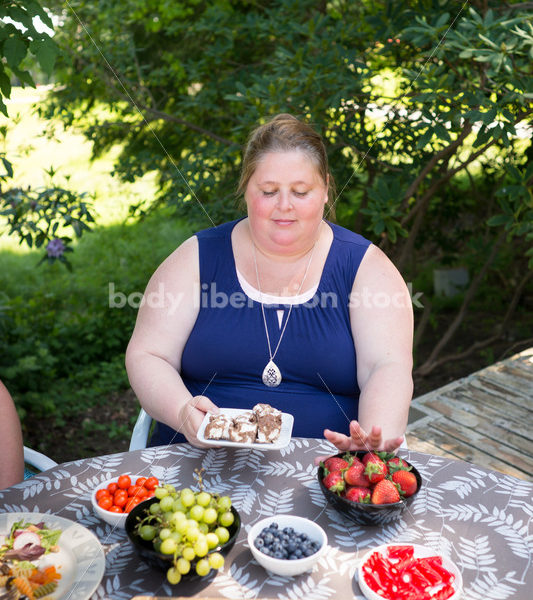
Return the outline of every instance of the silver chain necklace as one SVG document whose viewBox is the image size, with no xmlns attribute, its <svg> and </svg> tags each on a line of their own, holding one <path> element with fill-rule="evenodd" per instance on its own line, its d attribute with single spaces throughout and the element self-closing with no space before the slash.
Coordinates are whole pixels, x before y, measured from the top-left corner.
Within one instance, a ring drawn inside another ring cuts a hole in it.
<svg viewBox="0 0 533 600">
<path fill-rule="evenodd" d="M 261 288 L 256 257 L 256 247 L 252 240 L 254 262 L 258 288 L 260 293 L 261 301 L 261 307 L 264 325 L 267 341 L 270 359 L 263 371 L 262 376 L 262 380 L 265 385 L 269 387 L 275 387 L 279 386 L 282 380 L 282 376 L 280 370 L 274 361 L 291 315 L 293 304 L 290 305 L 289 312 L 282 330 L 276 347 L 273 353 L 272 352 L 268 329 L 263 302 L 263 294 Z M 316 246 L 315 240 L 306 269 L 298 290 L 297 295 L 299 295 L 308 273 L 312 260 Z"/>
</svg>

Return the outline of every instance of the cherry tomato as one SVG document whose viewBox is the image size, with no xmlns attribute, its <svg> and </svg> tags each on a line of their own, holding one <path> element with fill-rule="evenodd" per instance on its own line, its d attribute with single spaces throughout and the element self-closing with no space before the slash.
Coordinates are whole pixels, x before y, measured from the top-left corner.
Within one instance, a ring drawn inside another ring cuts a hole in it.
<svg viewBox="0 0 533 600">
<path fill-rule="evenodd" d="M 123 513 L 123 509 L 121 507 L 114 505 L 108 509 L 108 511 L 114 513 Z"/>
<path fill-rule="evenodd" d="M 107 489 L 112 496 L 118 488 L 118 484 L 116 482 L 112 482 L 108 484 Z"/>
<path fill-rule="evenodd" d="M 137 486 L 132 486 L 129 490 L 129 491 L 133 489 L 131 488 L 137 488 L 131 494 L 129 493 L 130 496 L 143 500 L 147 497 L 148 491 L 147 489 L 142 486 L 141 487 Z"/>
<path fill-rule="evenodd" d="M 136 479 L 135 485 L 140 486 L 144 486 L 144 485 L 147 480 L 147 478 L 145 477 L 140 477 Z"/>
<path fill-rule="evenodd" d="M 133 497 L 131 498 L 130 498 L 126 505 L 124 509 L 124 512 L 128 513 L 136 506 L 141 502 L 141 500 L 137 498 Z"/>
<path fill-rule="evenodd" d="M 144 486 L 146 489 L 151 490 L 155 489 L 159 484 L 159 482 L 157 478 L 152 476 L 153 477 L 150 477 L 145 481 Z"/>
<path fill-rule="evenodd" d="M 147 493 L 146 498 L 151 498 L 155 496 L 155 491 L 153 490 L 147 490 Z"/>
<path fill-rule="evenodd" d="M 113 504 L 113 500 L 110 495 L 106 495 L 108 496 L 103 496 L 98 502 L 98 504 L 101 508 L 108 511 Z"/>
<path fill-rule="evenodd" d="M 131 485 L 131 479 L 129 475 L 121 475 L 118 479 L 118 486 L 120 489 L 127 490 Z"/>
<path fill-rule="evenodd" d="M 128 501 L 128 495 L 126 490 L 125 490 L 120 489 L 115 492 L 112 503 L 116 506 L 120 507 L 124 507 L 125 505 Z"/>
<path fill-rule="evenodd" d="M 99 501 L 102 497 L 106 496 L 110 496 L 110 494 L 108 490 L 104 488 L 97 491 L 95 495 L 96 500 Z"/>
<path fill-rule="evenodd" d="M 133 485 L 128 488 L 128 496 L 132 497 L 137 496 L 137 495 L 141 489 L 142 488 L 136 485 Z"/>
</svg>

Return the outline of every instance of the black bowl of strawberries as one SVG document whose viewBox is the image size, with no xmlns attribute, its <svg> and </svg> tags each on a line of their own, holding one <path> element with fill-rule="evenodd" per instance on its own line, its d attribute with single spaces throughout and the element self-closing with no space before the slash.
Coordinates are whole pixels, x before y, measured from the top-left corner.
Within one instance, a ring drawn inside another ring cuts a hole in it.
<svg viewBox="0 0 533 600">
<path fill-rule="evenodd" d="M 338 511 L 357 523 L 365 525 L 383 525 L 397 519 L 405 508 L 414 500 L 422 485 L 422 479 L 416 468 L 407 461 L 390 453 L 358 451 L 340 453 L 321 462 L 317 474 L 320 487 L 327 501 Z"/>
</svg>

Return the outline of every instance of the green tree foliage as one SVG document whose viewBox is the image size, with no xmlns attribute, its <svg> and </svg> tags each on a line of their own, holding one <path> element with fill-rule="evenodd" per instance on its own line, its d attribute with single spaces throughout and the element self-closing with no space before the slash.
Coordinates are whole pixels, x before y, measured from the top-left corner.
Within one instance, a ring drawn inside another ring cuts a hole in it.
<svg viewBox="0 0 533 600">
<path fill-rule="evenodd" d="M 8 234 L 18 236 L 21 243 L 25 243 L 30 247 L 40 247 L 46 244 L 47 251 L 42 260 L 50 262 L 60 261 L 70 268 L 65 252 L 71 251 L 69 244 L 73 241 L 64 231 L 71 228 L 78 238 L 88 227 L 87 223 L 94 221 L 84 198 L 51 182 L 49 188 L 37 189 L 12 187 L 13 169 L 11 162 L 4 152 L 0 152 L 0 158 L 4 171 L 0 173 L 0 182 L 5 184 L 0 193 L 0 216 L 5 218 Z M 4 115 L 9 116 L 4 99 L 11 97 L 13 79 L 23 86 L 36 87 L 30 71 L 31 66 L 36 60 L 44 73 L 51 75 L 59 49 L 47 31 L 36 27 L 37 20 L 50 31 L 54 28 L 50 16 L 42 6 L 34 0 L 5 1 L 0 4 L 0 58 L 0 110 Z M 52 167 L 48 175 L 53 176 L 54 172 Z"/>
<path fill-rule="evenodd" d="M 367 234 L 390 254 L 407 278 L 415 278 L 424 265 L 462 262 L 482 275 L 496 265 L 511 272 L 502 294 L 523 290 L 527 262 L 522 257 L 532 256 L 533 222 L 530 120 L 533 103 L 533 29 L 527 7 L 521 2 L 434 0 L 375 0 L 318 2 L 307 0 L 215 0 L 209 3 L 198 0 L 72 0 L 49 7 L 62 13 L 63 23 L 56 36 L 62 49 L 56 74 L 61 85 L 47 113 L 61 116 L 66 123 L 80 126 L 93 142 L 96 156 L 119 143 L 123 149 L 115 164 L 116 174 L 128 181 L 154 170 L 159 176 L 159 194 L 151 209 L 165 203 L 208 227 L 239 214 L 234 195 L 243 142 L 251 127 L 275 112 L 289 112 L 306 118 L 324 134 L 339 194 L 336 208 L 339 223 Z M 458 315 L 459 322 L 483 280 L 475 277 Z M 427 372 L 438 364 L 436 353 L 421 367 Z M 387 76 L 394 76 L 392 86 L 381 85 Z M 105 105 L 106 111 L 91 112 L 92 107 Z"/>
</svg>

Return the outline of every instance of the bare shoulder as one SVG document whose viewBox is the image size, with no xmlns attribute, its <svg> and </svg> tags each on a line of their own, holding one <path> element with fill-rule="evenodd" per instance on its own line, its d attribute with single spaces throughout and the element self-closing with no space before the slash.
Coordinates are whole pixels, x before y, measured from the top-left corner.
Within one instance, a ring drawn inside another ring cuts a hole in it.
<svg viewBox="0 0 533 600">
<path fill-rule="evenodd" d="M 175 284 L 179 284 L 184 281 L 193 282 L 199 280 L 199 267 L 198 240 L 196 236 L 191 236 L 173 251 L 159 266 L 154 273 L 150 281 L 150 285 L 157 284 L 163 282 L 170 285 Z"/>
<path fill-rule="evenodd" d="M 354 284 L 354 289 L 358 289 L 362 286 L 369 286 L 383 290 L 398 289 L 404 289 L 406 286 L 402 276 L 394 264 L 383 251 L 372 243 L 367 250 L 359 268 Z"/>
</svg>

